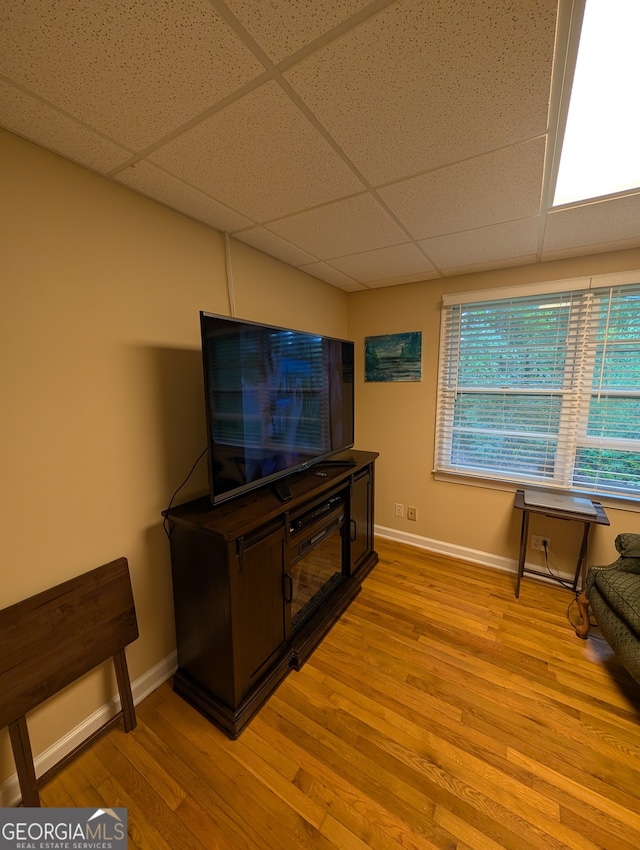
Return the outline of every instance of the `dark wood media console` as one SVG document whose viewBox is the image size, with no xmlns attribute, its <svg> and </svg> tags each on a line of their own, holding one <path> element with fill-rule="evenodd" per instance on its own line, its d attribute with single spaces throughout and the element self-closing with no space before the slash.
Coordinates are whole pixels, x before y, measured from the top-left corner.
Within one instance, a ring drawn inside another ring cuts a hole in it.
<svg viewBox="0 0 640 850">
<path fill-rule="evenodd" d="M 291 498 L 284 503 L 268 485 L 211 508 L 208 498 L 194 500 L 164 512 L 169 525 L 177 642 L 178 670 L 174 679 L 174 689 L 232 738 L 236 737 L 291 670 L 299 668 L 360 590 L 363 579 L 379 559 L 373 547 L 374 465 L 377 453 L 350 450 L 289 478 Z"/>
</svg>

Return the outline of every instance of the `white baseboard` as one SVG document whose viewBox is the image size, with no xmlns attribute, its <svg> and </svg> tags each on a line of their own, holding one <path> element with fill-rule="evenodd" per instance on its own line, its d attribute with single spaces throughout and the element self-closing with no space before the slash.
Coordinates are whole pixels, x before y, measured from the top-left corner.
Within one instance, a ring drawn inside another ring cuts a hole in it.
<svg viewBox="0 0 640 850">
<path fill-rule="evenodd" d="M 375 534 L 383 538 L 400 542 L 438 554 L 458 558 L 465 561 L 500 570 L 517 574 L 518 560 L 501 556 L 470 548 L 385 527 L 375 526 Z M 555 583 L 551 577 L 539 576 L 527 574 L 526 578 Z M 574 576 L 565 572 L 554 570 L 563 579 L 573 583 Z M 524 567 L 535 570 L 540 570 L 541 566 L 531 564 L 527 562 Z"/>
<path fill-rule="evenodd" d="M 34 757 L 36 776 L 41 776 L 84 741 L 112 717 L 120 708 L 120 697 L 116 695 L 72 730 L 40 754 Z M 137 704 L 156 689 L 177 670 L 177 653 L 173 652 L 133 682 L 132 689 L 134 703 Z M 0 787 L 0 807 L 14 806 L 20 801 L 21 797 L 17 774 L 13 774 Z"/>
</svg>

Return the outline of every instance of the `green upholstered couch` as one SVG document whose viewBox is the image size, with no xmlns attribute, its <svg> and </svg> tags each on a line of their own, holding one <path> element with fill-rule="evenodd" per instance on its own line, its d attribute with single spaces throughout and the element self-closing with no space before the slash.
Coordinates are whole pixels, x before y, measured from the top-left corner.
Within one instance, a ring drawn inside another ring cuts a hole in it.
<svg viewBox="0 0 640 850">
<path fill-rule="evenodd" d="M 581 622 L 575 632 L 585 639 L 589 630 L 589 605 L 602 634 L 633 678 L 640 683 L 640 534 L 624 533 L 616 536 L 615 545 L 619 555 L 618 560 L 607 566 L 589 566 L 584 589 L 578 599 Z"/>
</svg>

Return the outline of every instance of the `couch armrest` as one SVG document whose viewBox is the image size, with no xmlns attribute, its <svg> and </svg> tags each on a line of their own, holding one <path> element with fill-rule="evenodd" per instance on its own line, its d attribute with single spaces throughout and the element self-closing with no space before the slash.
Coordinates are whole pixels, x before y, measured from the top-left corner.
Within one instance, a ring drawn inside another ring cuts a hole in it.
<svg viewBox="0 0 640 850">
<path fill-rule="evenodd" d="M 640 559 L 640 534 L 630 533 L 620 533 L 615 540 L 615 546 L 621 557 L 625 558 Z"/>
<path fill-rule="evenodd" d="M 615 539 L 615 545 L 616 549 L 619 553 L 618 559 L 609 565 L 591 565 L 588 569 L 585 584 L 585 590 L 588 595 L 596 580 L 598 573 L 604 570 L 617 569 L 632 573 L 640 573 L 640 534 L 630 533 L 620 533 Z"/>
<path fill-rule="evenodd" d="M 591 565 L 588 567 L 584 589 L 587 596 L 589 596 L 592 588 L 596 581 L 598 574 L 608 570 L 619 569 L 624 559 L 619 557 L 617 560 L 607 565 Z"/>
</svg>

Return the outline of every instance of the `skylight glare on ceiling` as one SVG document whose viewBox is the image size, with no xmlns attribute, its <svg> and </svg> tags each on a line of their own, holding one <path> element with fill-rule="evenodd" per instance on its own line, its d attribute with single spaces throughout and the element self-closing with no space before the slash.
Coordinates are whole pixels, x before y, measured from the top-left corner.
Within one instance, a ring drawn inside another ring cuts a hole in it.
<svg viewBox="0 0 640 850">
<path fill-rule="evenodd" d="M 621 192 L 640 186 L 640 66 L 638 40 L 640 33 L 640 0 L 587 0 L 579 45 L 576 68 L 553 206 Z"/>
</svg>

